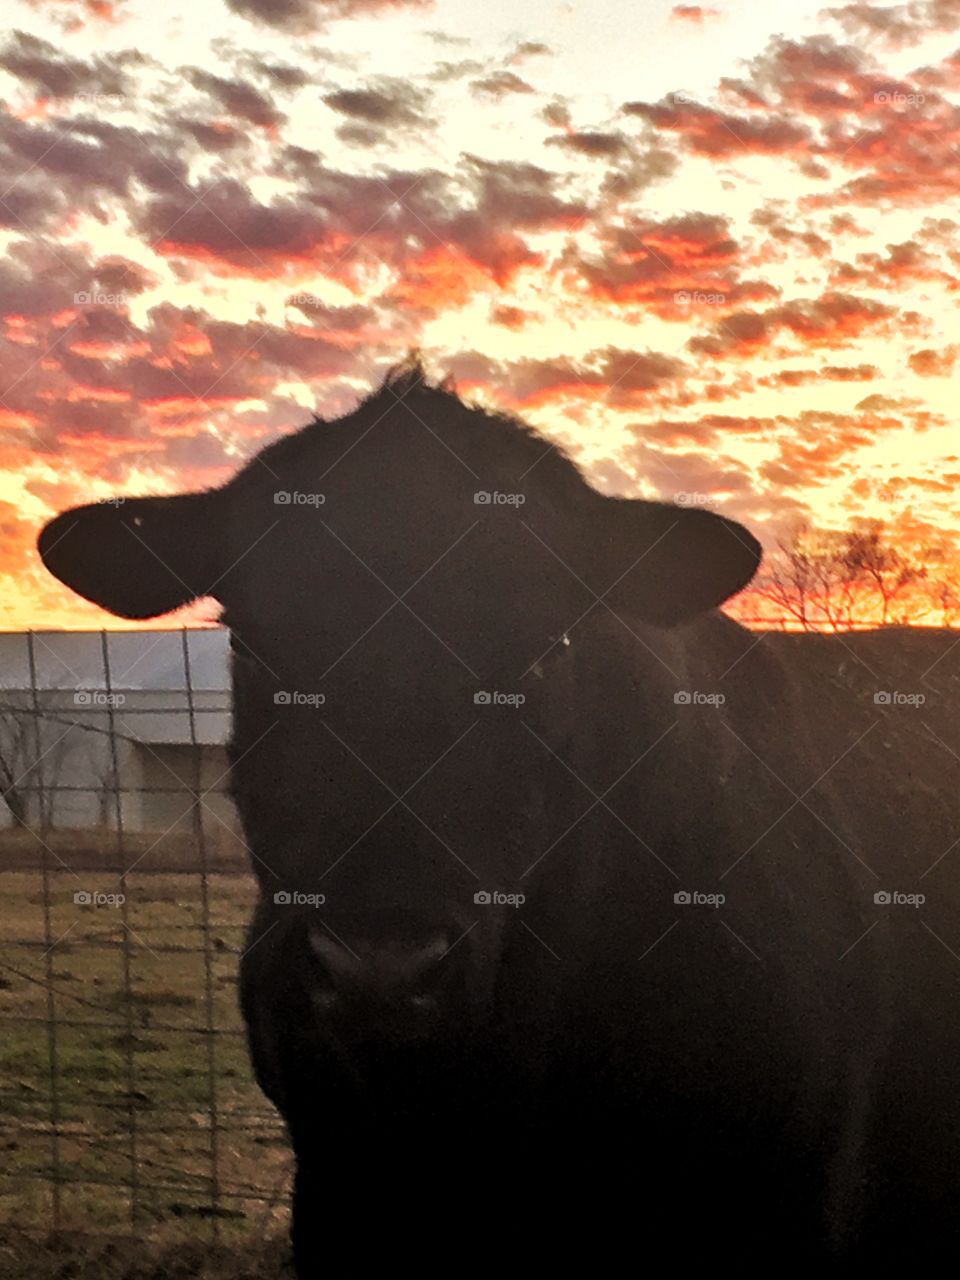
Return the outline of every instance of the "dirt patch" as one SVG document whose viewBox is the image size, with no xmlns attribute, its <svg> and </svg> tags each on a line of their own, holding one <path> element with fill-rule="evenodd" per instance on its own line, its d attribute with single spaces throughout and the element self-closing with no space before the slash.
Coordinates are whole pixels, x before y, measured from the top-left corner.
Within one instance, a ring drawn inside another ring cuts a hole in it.
<svg viewBox="0 0 960 1280">
<path fill-rule="evenodd" d="M 283 1238 L 238 1243 L 231 1247 L 196 1242 L 147 1245 L 132 1237 L 98 1237 L 79 1234 L 37 1236 L 7 1228 L 0 1228 L 0 1273 L 8 1280 L 291 1280 L 293 1272 L 289 1262 L 289 1245 Z"/>
</svg>

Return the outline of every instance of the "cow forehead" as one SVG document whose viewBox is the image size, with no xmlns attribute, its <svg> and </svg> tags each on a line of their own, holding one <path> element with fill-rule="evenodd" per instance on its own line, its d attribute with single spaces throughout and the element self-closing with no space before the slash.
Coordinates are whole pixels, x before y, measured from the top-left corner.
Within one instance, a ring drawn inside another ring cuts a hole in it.
<svg viewBox="0 0 960 1280">
<path fill-rule="evenodd" d="M 484 558 L 506 559 L 509 548 L 517 569 L 546 562 L 552 548 L 565 558 L 565 548 L 556 546 L 566 525 L 597 499 L 575 466 L 548 442 L 520 425 L 432 395 L 409 405 L 389 404 L 377 414 L 360 412 L 336 423 L 315 423 L 256 456 L 221 493 L 220 517 L 226 528 L 227 555 L 242 562 L 229 579 L 239 596 L 239 587 L 250 574 L 276 572 L 279 560 L 292 579 L 329 570 L 346 576 L 367 567 L 399 592 L 446 557 L 475 570 Z"/>
</svg>

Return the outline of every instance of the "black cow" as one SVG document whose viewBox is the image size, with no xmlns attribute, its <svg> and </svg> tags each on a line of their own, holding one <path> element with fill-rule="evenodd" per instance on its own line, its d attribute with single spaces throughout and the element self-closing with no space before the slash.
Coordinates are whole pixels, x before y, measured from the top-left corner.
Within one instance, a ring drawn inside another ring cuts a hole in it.
<svg viewBox="0 0 960 1280">
<path fill-rule="evenodd" d="M 286 1119 L 297 1161 L 292 1233 L 299 1276 L 346 1263 L 459 1259 L 568 1263 L 675 1249 L 679 1260 L 867 1262 L 958 1257 L 955 970 L 933 944 L 905 983 L 895 930 L 875 928 L 876 852 L 858 842 L 855 797 L 835 795 L 804 725 L 809 708 L 769 648 L 714 609 L 751 580 L 761 552 L 742 526 L 708 511 L 598 495 L 563 454 L 515 419 L 470 408 L 408 361 L 349 416 L 315 423 L 265 449 L 221 490 L 73 509 L 47 525 L 38 543 L 46 567 L 80 594 L 125 618 L 152 618 L 205 594 L 222 601 L 233 653 L 232 785 L 262 890 L 241 966 L 241 996 L 257 1078 Z"/>
</svg>

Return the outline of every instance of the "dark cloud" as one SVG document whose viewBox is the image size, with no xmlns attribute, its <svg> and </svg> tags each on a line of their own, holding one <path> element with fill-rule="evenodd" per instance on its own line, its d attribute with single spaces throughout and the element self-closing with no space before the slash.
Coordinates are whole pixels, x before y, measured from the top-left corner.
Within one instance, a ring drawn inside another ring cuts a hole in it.
<svg viewBox="0 0 960 1280">
<path fill-rule="evenodd" d="M 854 366 L 846 366 L 824 365 L 819 371 L 819 376 L 829 380 L 857 382 L 858 381 L 871 381 L 880 376 L 880 371 L 876 366 L 865 364 Z"/>
<path fill-rule="evenodd" d="M 630 141 L 623 133 L 615 132 L 572 131 L 568 133 L 547 139 L 547 145 L 557 146 L 575 153 L 591 158 L 609 159 L 624 156 L 632 151 Z"/>
<path fill-rule="evenodd" d="M 287 305 L 299 311 L 319 330 L 339 338 L 350 337 L 358 334 L 376 322 L 377 314 L 374 308 L 365 305 L 335 306 L 327 304 L 309 294 L 292 294 L 287 299 Z"/>
<path fill-rule="evenodd" d="M 202 151 L 215 155 L 248 150 L 251 144 L 249 132 L 238 125 L 230 125 L 223 121 L 213 123 L 189 117 L 178 117 L 170 123 L 176 130 L 192 138 Z"/>
<path fill-rule="evenodd" d="M 240 65 L 253 76 L 263 78 L 275 91 L 294 91 L 312 82 L 313 76 L 304 68 L 264 58 L 245 50 L 240 59 Z"/>
<path fill-rule="evenodd" d="M 517 45 L 507 59 L 508 65 L 515 65 L 520 64 L 535 56 L 543 56 L 552 54 L 553 50 L 544 43 L 536 41 L 523 41 Z"/>
<path fill-rule="evenodd" d="M 475 76 L 485 70 L 485 64 L 475 59 L 464 59 L 456 62 L 442 61 L 437 63 L 435 67 L 428 75 L 428 79 L 440 82 L 447 82 L 463 78 L 467 76 Z"/>
<path fill-rule="evenodd" d="M 133 214 L 138 231 L 167 256 L 188 257 L 224 273 L 235 271 L 266 278 L 293 274 L 307 264 L 354 288 L 369 267 L 396 273 L 386 295 L 393 305 L 432 309 L 444 305 L 462 305 L 472 293 L 493 283 L 503 287 L 522 267 L 543 268 L 545 259 L 526 244 L 526 233 L 578 227 L 589 217 L 589 204 L 560 195 L 558 176 L 532 164 L 487 161 L 464 153 L 455 173 L 392 170 L 378 176 L 347 173 L 318 164 L 298 194 L 259 201 L 241 180 L 227 177 L 178 189 L 138 205 Z M 285 165 L 294 163 L 285 152 Z"/>
<path fill-rule="evenodd" d="M 859 109 L 872 91 L 871 64 L 862 51 L 848 45 L 840 45 L 828 35 L 819 34 L 801 39 L 776 36 L 770 40 L 765 50 L 750 62 L 751 86 L 768 99 L 777 103 L 780 110 L 788 108 L 816 117 L 827 117 Z"/>
<path fill-rule="evenodd" d="M 468 46 L 471 42 L 468 37 L 454 35 L 447 32 L 432 30 L 424 33 L 428 39 L 437 44 L 448 46 Z"/>
<path fill-rule="evenodd" d="M 433 124 L 427 113 L 431 100 L 430 95 L 407 80 L 384 77 L 361 89 L 338 90 L 323 96 L 324 103 L 334 111 L 358 121 L 384 129 L 421 128 Z"/>
<path fill-rule="evenodd" d="M 640 304 L 665 319 L 689 321 L 714 309 L 727 310 L 747 302 L 776 298 L 777 290 L 767 282 L 739 278 L 743 248 L 731 235 L 728 220 L 716 215 L 689 213 L 660 221 L 634 217 L 598 230 L 604 250 L 600 258 L 571 247 L 563 257 L 557 270 L 573 289 L 576 278 L 587 283 L 590 296 L 622 305 Z"/>
<path fill-rule="evenodd" d="M 136 295 L 160 283 L 155 275 L 138 264 L 119 256 L 108 256 L 98 260 L 93 266 L 93 275 L 97 285 L 105 292 Z"/>
<path fill-rule="evenodd" d="M 43 240 L 38 237 L 30 237 L 11 242 L 0 262 L 0 314 L 7 316 L 15 315 L 29 318 L 58 315 L 74 307 L 74 294 L 79 291 L 93 291 L 98 283 L 98 268 L 113 261 L 122 263 L 122 259 L 102 259 L 96 265 L 82 249 Z"/>
<path fill-rule="evenodd" d="M 288 181 L 309 186 L 324 171 L 324 158 L 321 152 L 288 143 L 275 150 L 272 158 L 271 173 Z"/>
<path fill-rule="evenodd" d="M 130 72 L 148 65 L 150 59 L 136 49 L 94 57 L 88 61 L 69 56 L 52 43 L 20 30 L 15 30 L 0 51 L 0 68 L 28 84 L 39 97 L 54 99 L 74 98 L 80 95 L 125 97 L 133 93 L 135 81 Z"/>
<path fill-rule="evenodd" d="M 350 147 L 366 148 L 385 145 L 390 141 L 392 134 L 387 130 L 355 121 L 351 121 L 339 126 L 335 131 L 337 139 L 343 144 Z"/>
<path fill-rule="evenodd" d="M 912 46 L 930 34 L 954 31 L 960 22 L 960 0 L 913 0 L 909 4 L 877 5 L 860 0 L 858 2 L 823 10 L 821 16 L 833 18 L 849 36 L 876 41 L 896 49 Z"/>
<path fill-rule="evenodd" d="M 545 122 L 555 128 L 572 128 L 572 119 L 569 107 L 566 103 L 555 99 L 546 105 L 542 110 L 541 115 Z"/>
<path fill-rule="evenodd" d="M 521 331 L 531 320 L 535 319 L 534 314 L 515 306 L 499 305 L 490 309 L 490 323 L 515 331 Z"/>
<path fill-rule="evenodd" d="M 54 123 L 21 120 L 0 108 L 0 171 L 12 175 L 5 197 L 0 198 L 0 222 L 37 233 L 60 229 L 66 217 L 83 210 L 104 222 L 116 215 L 117 201 L 144 190 L 151 193 L 171 193 L 183 187 L 189 168 L 183 139 L 145 127 L 140 129 L 115 125 L 86 115 Z"/>
<path fill-rule="evenodd" d="M 392 341 L 372 307 L 327 307 L 315 300 L 301 300 L 300 310 L 309 323 L 280 326 L 260 320 L 222 321 L 202 310 L 163 303 L 151 308 L 142 327 L 131 319 L 123 297 L 152 283 L 139 265 L 117 257 L 90 262 L 78 251 L 44 249 L 35 243 L 16 242 L 0 266 L 0 296 L 4 301 L 0 337 L 0 381 L 6 390 L 0 418 L 8 447 L 27 447 L 38 453 L 69 453 L 74 470 L 121 483 L 129 467 L 167 468 L 208 484 L 233 467 L 237 443 L 262 433 L 269 422 L 298 426 L 304 411 L 272 391 L 273 385 L 294 378 L 323 387 L 384 358 Z M 265 407 L 234 417 L 243 402 L 265 402 Z"/>
<path fill-rule="evenodd" d="M 931 282 L 938 281 L 952 288 L 960 287 L 960 283 L 940 266 L 935 257 L 913 241 L 907 241 L 897 244 L 887 244 L 886 253 L 866 252 L 856 255 L 855 264 L 841 263 L 834 268 L 834 276 L 846 284 L 853 283 L 865 284 L 878 289 L 884 289 L 917 281 Z"/>
<path fill-rule="evenodd" d="M 757 385 L 767 387 L 795 387 L 815 383 L 820 381 L 861 382 L 873 381 L 882 375 L 876 366 L 863 363 L 856 366 L 823 365 L 819 369 L 783 370 L 757 378 Z"/>
<path fill-rule="evenodd" d="M 287 118 L 267 96 L 250 83 L 236 79 L 228 79 L 198 68 L 184 68 L 185 79 L 196 88 L 210 96 L 229 115 L 263 128 L 275 128 L 285 122 Z"/>
<path fill-rule="evenodd" d="M 474 95 L 491 97 L 499 101 L 510 94 L 526 94 L 535 92 L 532 86 L 511 71 L 496 71 L 471 82 L 470 88 Z"/>
<path fill-rule="evenodd" d="M 627 115 L 644 119 L 655 128 L 681 137 L 692 152 L 719 158 L 747 154 L 804 154 L 811 145 L 812 135 L 805 125 L 784 115 L 761 117 L 746 116 L 723 112 L 692 102 L 675 100 L 652 103 L 639 101 L 625 103 L 621 109 Z"/>
<path fill-rule="evenodd" d="M 754 211 L 750 218 L 751 223 L 761 229 L 766 236 L 794 250 L 799 246 L 812 256 L 821 258 L 831 253 L 831 242 L 810 227 L 800 229 L 790 225 L 783 214 L 782 202 L 777 201 L 764 204 Z"/>
<path fill-rule="evenodd" d="M 663 353 L 647 351 L 641 352 L 608 346 L 590 351 L 580 360 L 564 357 L 497 362 L 477 352 L 460 353 L 449 361 L 450 372 L 458 383 L 480 382 L 495 388 L 497 396 L 517 406 L 532 407 L 540 403 L 569 396 L 603 399 L 612 407 L 628 407 L 646 403 L 665 385 L 677 382 L 688 369 L 683 361 Z"/>
<path fill-rule="evenodd" d="M 686 345 L 691 352 L 714 356 L 745 355 L 769 344 L 779 331 L 787 327 L 806 346 L 843 347 L 853 338 L 870 329 L 888 329 L 895 317 L 902 328 L 907 319 L 894 307 L 871 299 L 832 291 L 817 299 L 795 299 L 762 313 L 743 311 L 727 316 L 705 336 L 694 336 Z"/>
<path fill-rule="evenodd" d="M 281 256 L 291 260 L 308 258 L 323 239 L 324 227 L 316 212 L 288 197 L 268 204 L 259 202 L 240 179 L 224 178 L 192 187 L 184 185 L 144 202 L 134 212 L 137 229 L 161 252 L 186 254 L 230 264 L 255 274 L 271 274 L 270 260 Z"/>
<path fill-rule="evenodd" d="M 395 10 L 410 9 L 426 9 L 432 7 L 432 0 L 227 0 L 228 8 L 250 21 L 298 35 L 311 34 L 321 30 L 334 20 L 381 16 Z"/>
</svg>

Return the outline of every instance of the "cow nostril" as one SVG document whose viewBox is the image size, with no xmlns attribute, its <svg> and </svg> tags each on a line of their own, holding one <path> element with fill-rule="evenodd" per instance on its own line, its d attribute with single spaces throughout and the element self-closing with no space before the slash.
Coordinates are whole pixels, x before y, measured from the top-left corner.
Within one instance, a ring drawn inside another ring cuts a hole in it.
<svg viewBox="0 0 960 1280">
<path fill-rule="evenodd" d="M 435 936 L 428 944 L 417 949 L 412 959 L 412 971 L 417 980 L 428 981 L 447 971 L 450 965 L 449 953 L 452 949 L 453 941 L 446 933 Z"/>
<path fill-rule="evenodd" d="M 339 992 L 329 987 L 321 987 L 311 992 L 311 998 L 314 1006 L 319 1012 L 329 1013 L 339 1006 L 340 1000 Z"/>
</svg>

